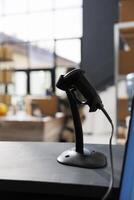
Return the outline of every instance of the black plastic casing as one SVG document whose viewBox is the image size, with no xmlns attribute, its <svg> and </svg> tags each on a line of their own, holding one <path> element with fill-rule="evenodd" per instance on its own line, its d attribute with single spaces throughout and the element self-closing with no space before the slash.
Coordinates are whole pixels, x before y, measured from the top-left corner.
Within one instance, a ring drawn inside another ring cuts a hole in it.
<svg viewBox="0 0 134 200">
<path fill-rule="evenodd" d="M 89 105 L 90 109 L 89 112 L 93 112 L 97 110 L 97 109 L 101 109 L 103 106 L 101 99 L 97 93 L 96 90 L 89 82 L 85 77 L 84 75 L 84 71 L 80 69 L 75 69 L 71 71 L 64 75 L 61 75 L 56 85 L 59 89 L 66 91 L 70 89 L 74 88 L 80 91 L 80 92 L 84 97 L 86 100 L 86 104 Z"/>
</svg>

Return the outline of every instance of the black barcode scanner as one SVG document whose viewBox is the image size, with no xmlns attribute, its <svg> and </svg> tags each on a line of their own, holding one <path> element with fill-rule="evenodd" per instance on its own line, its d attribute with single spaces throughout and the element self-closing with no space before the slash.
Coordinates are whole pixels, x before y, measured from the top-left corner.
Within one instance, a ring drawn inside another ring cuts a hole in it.
<svg viewBox="0 0 134 200">
<path fill-rule="evenodd" d="M 84 71 L 80 69 L 75 69 L 71 71 L 64 75 L 61 75 L 56 85 L 58 88 L 65 91 L 72 90 L 72 91 L 77 90 L 82 94 L 85 100 L 85 104 L 89 105 L 90 109 L 89 111 L 92 112 L 96 111 L 97 109 L 101 109 L 103 106 L 102 102 L 94 87 L 88 82 L 84 75 Z"/>
<path fill-rule="evenodd" d="M 107 162 L 105 155 L 92 149 L 88 150 L 83 147 L 83 135 L 80 117 L 78 109 L 77 104 L 87 104 L 90 108 L 89 112 L 93 112 L 104 107 L 101 100 L 95 89 L 93 87 L 88 81 L 85 77 L 83 71 L 79 69 L 75 69 L 64 75 L 61 75 L 56 85 L 58 88 L 66 92 L 70 105 L 72 113 L 75 131 L 75 133 L 76 147 L 70 150 L 68 150 L 62 153 L 57 159 L 60 163 L 73 166 L 76 166 L 88 168 L 101 168 L 106 166 Z M 81 101 L 79 97 L 78 99 L 78 95 L 77 90 L 81 95 L 83 99 L 84 97 L 84 101 Z"/>
<path fill-rule="evenodd" d="M 104 114 L 107 118 L 111 125 L 112 129 L 111 136 L 109 142 L 110 161 L 111 165 L 111 178 L 110 182 L 109 187 L 105 194 L 102 198 L 102 200 L 104 200 L 108 199 L 112 190 L 113 185 L 114 181 L 113 158 L 112 153 L 112 139 L 114 131 L 114 126 L 112 120 L 105 109 L 100 98 L 95 89 L 88 81 L 84 75 L 84 71 L 83 71 L 79 69 L 75 69 L 64 75 L 61 75 L 56 85 L 58 88 L 65 91 L 69 100 L 72 113 L 75 130 L 76 143 L 76 147 L 65 151 L 60 155 L 58 156 L 57 160 L 61 163 L 67 165 L 80 167 L 89 168 L 102 168 L 106 166 L 107 165 L 107 161 L 106 157 L 103 153 L 96 151 L 93 149 L 87 149 L 83 147 L 83 134 L 82 129 L 79 112 L 78 113 L 77 103 L 80 104 L 87 104 L 90 108 L 89 112 L 94 112 L 98 109 L 100 109 Z M 80 97 L 84 98 L 84 101 L 79 98 Z"/>
</svg>

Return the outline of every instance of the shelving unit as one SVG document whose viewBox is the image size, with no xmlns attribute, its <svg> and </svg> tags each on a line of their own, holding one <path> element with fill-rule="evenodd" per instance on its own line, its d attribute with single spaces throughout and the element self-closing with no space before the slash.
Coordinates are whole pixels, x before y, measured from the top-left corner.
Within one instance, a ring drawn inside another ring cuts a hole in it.
<svg viewBox="0 0 134 200">
<path fill-rule="evenodd" d="M 13 53 L 11 47 L 7 44 L 5 43 L 3 44 L 4 43 L 0 44 L 0 102 L 4 103 L 8 105 L 12 104 L 11 103 L 11 96 L 8 92 L 8 88 L 10 84 L 14 84 L 13 83 L 12 79 L 13 71 L 10 66 L 10 65 L 13 60 Z"/>
<path fill-rule="evenodd" d="M 8 105 L 12 104 L 11 103 L 11 96 L 8 92 L 8 88 L 9 84 L 12 84 L 12 72 L 13 74 L 12 70 L 8 69 L 4 69 L 0 70 L 0 85 L 3 86 L 3 90 L 0 94 L 0 102 L 2 102 Z"/>
<path fill-rule="evenodd" d="M 120 126 L 124 126 L 125 128 L 126 121 L 126 117 L 130 115 L 129 110 L 129 102 L 130 98 L 129 95 L 128 95 L 124 97 L 119 96 L 119 82 L 122 80 L 126 81 L 126 91 L 127 89 L 127 75 L 131 73 L 134 73 L 134 21 L 132 22 L 123 22 L 117 23 L 114 27 L 114 43 L 115 63 L 115 75 L 116 95 L 116 120 L 116 127 L 117 139 L 119 135 L 118 128 Z M 120 41 L 124 42 L 123 43 L 122 48 L 120 48 Z"/>
<path fill-rule="evenodd" d="M 131 96 L 130 94 L 130 90 L 128 93 L 128 78 L 131 76 L 129 75 L 134 73 L 134 1 L 132 0 L 120 0 L 119 3 L 119 18 L 118 23 L 114 25 L 114 48 L 115 68 L 115 82 L 116 90 L 115 94 L 116 98 L 116 128 L 117 138 L 121 139 L 121 136 L 124 140 L 126 137 L 127 130 L 128 130 L 126 126 L 126 120 L 127 116 L 130 116 L 130 112 L 129 108 L 132 96 L 134 92 L 131 88 Z M 122 95 L 123 91 L 122 93 L 120 86 L 121 80 L 125 85 L 126 89 L 125 94 Z"/>
</svg>

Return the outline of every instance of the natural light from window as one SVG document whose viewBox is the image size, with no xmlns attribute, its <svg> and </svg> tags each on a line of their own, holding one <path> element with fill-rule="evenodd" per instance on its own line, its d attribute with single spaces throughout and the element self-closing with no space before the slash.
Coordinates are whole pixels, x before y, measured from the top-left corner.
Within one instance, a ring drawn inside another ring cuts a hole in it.
<svg viewBox="0 0 134 200">
<path fill-rule="evenodd" d="M 9 38 L 15 42 L 16 53 L 14 56 L 14 61 L 12 65 L 16 69 L 22 69 L 51 68 L 56 67 L 53 65 L 57 64 L 57 71 L 56 75 L 59 76 L 58 72 L 66 71 L 63 69 L 58 70 L 58 67 L 66 68 L 71 66 L 79 65 L 81 61 L 81 48 L 82 26 L 82 0 L 0 0 L 0 34 L 2 33 L 5 35 L 0 37 L 0 43 L 9 41 Z M 43 70 L 38 73 L 38 84 L 35 84 L 36 80 L 35 72 L 31 72 L 31 77 L 30 81 L 31 87 L 31 93 L 36 94 L 44 94 L 44 86 L 43 88 L 44 81 L 47 81 L 46 86 L 49 88 L 51 76 L 47 72 L 45 76 Z M 26 93 L 26 83 L 27 79 L 24 72 L 17 72 L 14 79 L 15 83 L 15 88 L 14 92 L 19 95 Z M 54 54 L 58 55 L 57 61 L 54 61 Z M 3 66 L 0 62 L 0 68 Z M 20 92 L 18 88 L 21 88 L 21 92 Z"/>
</svg>

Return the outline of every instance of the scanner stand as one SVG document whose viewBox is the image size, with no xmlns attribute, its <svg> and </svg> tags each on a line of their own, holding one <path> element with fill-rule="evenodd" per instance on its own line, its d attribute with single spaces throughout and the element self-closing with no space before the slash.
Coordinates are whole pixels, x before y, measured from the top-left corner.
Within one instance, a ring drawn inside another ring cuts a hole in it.
<svg viewBox="0 0 134 200">
<path fill-rule="evenodd" d="M 75 131 L 75 148 L 70 149 L 65 151 L 58 156 L 57 160 L 59 163 L 67 165 L 80 167 L 85 168 L 93 169 L 106 167 L 107 165 L 107 161 L 106 157 L 103 153 L 99 152 L 97 152 L 94 150 L 89 150 L 83 147 L 83 135 L 79 112 L 77 106 L 76 100 L 74 94 L 70 91 L 72 90 L 67 90 L 66 92 L 69 100 L 72 113 Z"/>
</svg>

